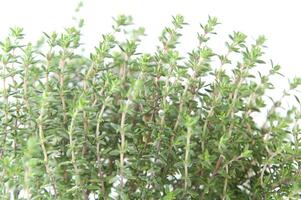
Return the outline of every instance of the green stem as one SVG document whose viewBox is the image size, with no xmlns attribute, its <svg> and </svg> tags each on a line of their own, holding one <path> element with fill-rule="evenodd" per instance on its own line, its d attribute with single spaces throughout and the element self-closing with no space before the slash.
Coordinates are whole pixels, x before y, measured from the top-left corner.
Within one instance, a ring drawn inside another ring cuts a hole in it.
<svg viewBox="0 0 301 200">
<path fill-rule="evenodd" d="M 109 99 L 109 95 L 105 100 L 101 108 L 97 118 L 97 122 L 95 135 L 97 143 L 96 144 L 96 153 L 98 169 L 98 174 L 100 181 L 100 191 L 104 194 L 105 194 L 104 179 L 101 163 L 100 158 L 100 137 L 99 139 L 100 133 L 100 124 L 102 120 L 103 114 L 106 107 L 106 103 Z"/>
<path fill-rule="evenodd" d="M 185 173 L 184 178 L 185 181 L 184 186 L 185 192 L 187 192 L 187 190 L 189 179 L 188 169 L 189 165 L 190 146 L 190 141 L 192 133 L 192 131 L 191 127 L 187 127 L 186 143 L 185 152 L 184 171 L 185 169 L 184 175 Z"/>
<path fill-rule="evenodd" d="M 82 154 L 84 158 L 88 152 L 88 141 L 89 125 L 89 121 L 88 114 L 84 109 L 83 113 L 83 117 L 84 133 L 84 142 L 82 150 Z M 85 78 L 84 83 L 84 92 L 87 96 L 87 81 Z"/>
<path fill-rule="evenodd" d="M 75 182 L 77 187 L 81 185 L 79 169 L 76 161 L 74 141 L 73 138 L 75 121 L 79 111 L 78 107 L 76 107 L 73 112 L 72 115 L 71 122 L 68 129 L 69 142 L 70 146 L 71 154 L 71 160 L 74 170 L 76 176 L 76 180 Z"/>
<path fill-rule="evenodd" d="M 60 73 L 59 74 L 60 93 L 61 103 L 62 103 L 63 115 L 63 125 L 65 126 L 67 123 L 67 113 L 66 113 L 67 111 L 65 99 L 64 88 L 64 70 L 66 62 L 64 58 L 61 58 L 59 62 Z"/>
<path fill-rule="evenodd" d="M 205 120 L 202 131 L 201 144 L 201 148 L 204 153 L 205 149 L 205 141 L 203 139 L 206 135 L 208 127 L 208 124 L 210 119 L 214 114 L 214 109 L 218 101 L 221 97 L 221 94 L 218 87 L 216 85 L 213 90 L 213 98 L 211 107 Z M 220 79 L 221 71 L 222 73 L 222 67 L 226 64 L 224 63 L 226 62 L 222 61 L 218 69 L 218 71 L 216 77 L 217 80 L 216 81 Z M 233 51 L 229 50 L 228 51 L 225 56 L 226 60 L 230 54 Z"/>
<path fill-rule="evenodd" d="M 124 164 L 125 146 L 125 124 L 126 116 L 128 109 L 128 104 L 127 101 L 123 112 L 122 113 L 121 117 L 120 130 L 121 145 L 120 146 L 120 186 L 122 190 L 124 186 Z"/>
<path fill-rule="evenodd" d="M 1 152 L 0 153 L 0 157 L 1 159 L 3 155 L 4 157 L 6 146 L 6 142 L 8 131 L 7 132 L 8 125 L 7 127 L 8 121 L 8 117 L 9 113 L 8 108 L 8 96 L 6 80 L 6 70 L 7 66 L 8 65 L 4 64 L 2 66 L 3 80 L 2 84 L 3 86 L 3 94 L 4 102 L 3 107 L 4 105 L 4 117 L 3 134 L 3 147 Z"/>
<path fill-rule="evenodd" d="M 40 142 L 40 144 L 42 148 L 44 158 L 44 162 L 45 168 L 51 182 L 55 196 L 56 199 L 57 197 L 57 190 L 54 177 L 53 176 L 51 170 L 49 166 L 49 160 L 46 147 L 45 144 L 45 139 L 43 127 L 43 120 L 45 113 L 45 109 L 46 109 L 48 94 L 45 90 L 43 94 L 41 106 L 40 113 L 38 120 L 38 127 Z"/>
</svg>

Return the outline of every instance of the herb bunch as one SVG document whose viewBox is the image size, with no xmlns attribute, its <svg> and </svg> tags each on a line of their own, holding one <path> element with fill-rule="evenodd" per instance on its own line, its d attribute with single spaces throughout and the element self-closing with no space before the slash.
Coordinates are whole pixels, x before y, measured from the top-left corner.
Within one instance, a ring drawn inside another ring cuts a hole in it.
<svg viewBox="0 0 301 200">
<path fill-rule="evenodd" d="M 215 17 L 209 17 L 207 23 L 200 25 L 200 31 L 197 35 L 198 43 L 193 50 L 186 55 L 181 55 L 178 47 L 182 30 L 187 24 L 182 16 L 178 15 L 173 17 L 171 25 L 165 28 L 159 38 L 160 43 L 155 53 L 145 53 L 138 51 L 142 39 L 145 35 L 144 28 L 133 26 L 132 16 L 119 15 L 114 21 L 112 33 L 104 34 L 93 52 L 87 57 L 80 51 L 81 43 L 82 19 L 78 26 L 67 28 L 61 33 L 44 33 L 43 39 L 35 44 L 24 44 L 23 28 L 12 28 L 8 37 L 1 41 L 0 64 L 1 68 L 0 129 L 0 195 L 2 199 L 162 199 L 281 199 L 285 197 L 297 199 L 300 192 L 301 175 L 300 156 L 300 128 L 301 110 L 298 89 L 301 79 L 297 78 L 290 81 L 288 89 L 284 91 L 280 99 L 271 99 L 272 103 L 267 103 L 268 91 L 275 89 L 270 79 L 276 77 L 281 79 L 280 66 L 264 60 L 265 36 L 260 36 L 250 45 L 247 41 L 247 36 L 240 32 L 233 32 L 225 44 L 227 51 L 223 54 L 216 53 L 209 45 L 215 34 L 215 28 L 219 23 Z M 255 122 L 256 114 L 263 113 L 268 110 L 261 126 Z M 288 107 L 283 102 L 288 99 L 292 102 Z M 269 68 L 265 74 L 261 73 L 262 68 Z"/>
</svg>

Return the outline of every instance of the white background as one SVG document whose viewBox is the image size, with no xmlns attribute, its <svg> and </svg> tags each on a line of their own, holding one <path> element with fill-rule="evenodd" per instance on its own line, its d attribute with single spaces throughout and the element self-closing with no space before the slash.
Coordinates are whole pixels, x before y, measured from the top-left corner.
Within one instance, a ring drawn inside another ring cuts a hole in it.
<svg viewBox="0 0 301 200">
<path fill-rule="evenodd" d="M 183 32 L 184 36 L 180 47 L 182 51 L 186 52 L 193 48 L 196 44 L 196 32 L 200 30 L 199 23 L 204 23 L 207 19 L 208 15 L 216 16 L 222 24 L 218 27 L 217 31 L 219 35 L 216 39 L 215 50 L 222 52 L 224 48 L 224 42 L 232 31 L 241 31 L 249 36 L 250 42 L 254 41 L 259 34 L 264 34 L 268 39 L 266 53 L 266 58 L 271 59 L 282 66 L 283 73 L 288 77 L 292 77 L 301 75 L 300 57 L 301 35 L 300 21 L 301 17 L 301 1 L 295 0 L 251 0 L 247 1 L 239 0 L 163 0 L 152 0 L 148 1 L 140 0 L 84 0 L 84 6 L 79 15 L 85 19 L 84 36 L 83 40 L 88 50 L 92 47 L 97 44 L 102 34 L 109 32 L 112 24 L 112 17 L 122 14 L 132 15 L 136 25 L 145 27 L 148 35 L 145 39 L 142 46 L 145 51 L 153 51 L 158 43 L 158 37 L 163 27 L 169 25 L 172 15 L 180 14 L 184 15 L 186 20 L 190 25 L 186 27 Z M 13 26 L 20 26 L 24 27 L 27 37 L 30 41 L 34 41 L 42 35 L 42 31 L 61 31 L 64 27 L 73 25 L 74 9 L 79 1 L 75 0 L 0 0 L 0 39 L 4 38 L 9 28 Z M 277 87 L 281 87 L 286 80 L 275 83 Z"/>
</svg>

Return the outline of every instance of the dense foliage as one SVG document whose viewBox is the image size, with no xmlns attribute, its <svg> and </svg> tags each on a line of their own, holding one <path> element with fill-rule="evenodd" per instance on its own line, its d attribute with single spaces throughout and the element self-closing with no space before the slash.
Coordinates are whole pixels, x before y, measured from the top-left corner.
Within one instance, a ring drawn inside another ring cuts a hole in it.
<svg viewBox="0 0 301 200">
<path fill-rule="evenodd" d="M 301 186 L 300 145 L 300 122 L 301 114 L 298 87 L 301 83 L 300 77 L 291 80 L 288 88 L 279 99 L 268 100 L 268 91 L 273 90 L 272 77 L 284 79 L 279 72 L 280 66 L 263 60 L 265 38 L 261 36 L 249 44 L 246 35 L 240 32 L 233 32 L 225 44 L 226 51 L 223 55 L 216 53 L 210 46 L 210 42 L 215 33 L 215 27 L 219 24 L 216 18 L 209 17 L 207 23 L 200 26 L 200 32 L 197 36 L 199 42 L 193 50 L 186 55 L 181 55 L 177 48 L 182 30 L 186 25 L 183 17 L 178 15 L 173 17 L 171 26 L 165 28 L 159 38 L 160 43 L 155 53 L 139 53 L 139 45 L 144 34 L 144 28 L 132 26 L 132 17 L 122 15 L 115 18 L 112 32 L 104 35 L 94 51 L 87 58 L 82 51 L 80 39 L 83 21 L 77 26 L 66 28 L 63 33 L 45 33 L 43 39 L 35 44 L 25 44 L 23 30 L 19 28 L 12 28 L 8 37 L 1 41 L 1 59 L 0 140 L 0 199 L 165 199 L 269 199 L 298 198 Z M 266 112 L 261 125 L 254 122 L 257 115 Z M 282 104 L 284 99 L 290 99 L 290 105 Z"/>
</svg>

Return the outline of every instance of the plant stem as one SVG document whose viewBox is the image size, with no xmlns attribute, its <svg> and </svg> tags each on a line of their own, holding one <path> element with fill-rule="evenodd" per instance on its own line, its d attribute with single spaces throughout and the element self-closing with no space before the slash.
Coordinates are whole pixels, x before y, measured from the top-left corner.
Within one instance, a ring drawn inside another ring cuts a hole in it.
<svg viewBox="0 0 301 200">
<path fill-rule="evenodd" d="M 3 80 L 3 94 L 4 102 L 3 107 L 4 105 L 4 115 L 3 136 L 3 147 L 0 153 L 0 160 L 5 153 L 6 145 L 6 140 L 8 132 L 7 133 L 8 114 L 9 116 L 8 105 L 8 96 L 6 80 L 6 72 L 7 64 L 3 64 L 2 67 L 2 73 L 4 77 Z"/>
<path fill-rule="evenodd" d="M 186 84 L 181 98 L 179 106 L 179 110 L 176 122 L 173 129 L 173 133 L 175 133 L 178 127 L 180 120 L 181 115 L 183 110 L 183 107 L 185 100 L 184 100 L 186 96 L 187 91 L 189 87 L 189 84 L 187 84 L 187 86 Z M 173 135 L 174 137 L 174 134 Z"/>
<path fill-rule="evenodd" d="M 97 122 L 95 135 L 96 139 L 96 153 L 98 169 L 98 174 L 100 181 L 100 191 L 104 194 L 105 194 L 104 179 L 102 169 L 100 158 L 100 143 L 99 139 L 100 131 L 100 124 L 102 120 L 103 114 L 106 107 L 106 103 L 109 99 L 109 95 L 105 100 L 101 108 L 97 118 Z"/>
<path fill-rule="evenodd" d="M 64 70 L 66 62 L 64 58 L 61 58 L 59 62 L 60 73 L 59 74 L 60 91 L 60 96 L 62 105 L 63 113 L 63 125 L 66 126 L 67 122 L 67 115 L 66 111 L 67 112 L 65 99 L 64 88 Z"/>
<path fill-rule="evenodd" d="M 45 144 L 45 139 L 43 127 L 43 118 L 44 116 L 47 103 L 48 94 L 46 90 L 45 90 L 43 94 L 41 106 L 40 113 L 38 120 L 38 127 L 40 142 L 40 144 L 42 148 L 44 159 L 44 163 L 46 171 L 52 184 L 53 189 L 55 196 L 56 199 L 57 197 L 57 190 L 54 178 L 50 169 L 49 165 L 49 161 Z"/>
<path fill-rule="evenodd" d="M 124 186 L 124 164 L 125 146 L 125 122 L 126 116 L 128 109 L 128 104 L 126 101 L 126 103 L 123 113 L 122 111 L 120 126 L 120 136 L 121 140 L 120 151 L 120 186 L 122 190 Z"/>
<path fill-rule="evenodd" d="M 205 138 L 206 133 L 208 128 L 208 124 L 211 117 L 212 117 L 214 113 L 214 109 L 218 101 L 221 97 L 221 94 L 218 87 L 216 85 L 213 90 L 213 98 L 211 107 L 205 120 L 202 131 L 202 139 Z M 226 62 L 222 61 L 218 69 L 218 71 L 216 77 L 217 80 L 216 81 L 220 79 L 221 71 L 222 73 L 222 67 L 226 64 L 224 63 Z M 204 153 L 205 150 L 205 142 L 203 139 L 201 142 L 201 148 Z M 226 60 L 230 54 L 233 51 L 229 50 L 228 51 L 225 56 Z"/>
<path fill-rule="evenodd" d="M 71 122 L 68 129 L 69 142 L 70 146 L 71 154 L 71 160 L 74 170 L 76 178 L 75 180 L 76 186 L 81 186 L 81 182 L 80 175 L 76 160 L 75 152 L 74 147 L 75 149 L 75 145 L 73 140 L 73 136 L 75 121 L 79 111 L 79 109 L 80 108 L 76 107 L 73 112 L 72 115 Z"/>
<path fill-rule="evenodd" d="M 23 84 L 24 98 L 23 96 L 24 100 L 25 106 L 27 110 L 29 109 L 28 96 L 28 69 L 29 65 L 25 64 L 27 65 L 24 66 L 25 72 L 23 80 Z"/>
<path fill-rule="evenodd" d="M 190 147 L 190 140 L 192 133 L 192 129 L 191 127 L 187 127 L 186 143 L 185 152 L 185 156 L 184 167 L 185 173 L 184 171 L 185 175 L 184 174 L 185 178 L 185 182 L 184 187 L 186 193 L 187 191 L 188 183 L 189 179 L 188 170 L 189 161 Z"/>
<path fill-rule="evenodd" d="M 228 178 L 226 177 L 224 182 L 223 193 L 222 200 L 226 200 L 227 190 L 228 182 Z M 228 165 L 225 166 L 226 170 L 227 175 L 228 173 Z"/>
<path fill-rule="evenodd" d="M 82 150 L 82 153 L 83 157 L 86 156 L 86 155 L 88 151 L 88 139 L 89 127 L 89 123 L 88 114 L 84 109 L 83 112 L 83 117 L 84 133 L 84 142 Z M 84 83 L 84 92 L 87 96 L 87 81 L 85 78 Z"/>
</svg>

